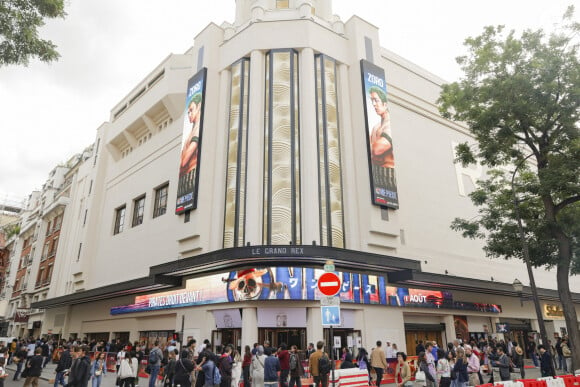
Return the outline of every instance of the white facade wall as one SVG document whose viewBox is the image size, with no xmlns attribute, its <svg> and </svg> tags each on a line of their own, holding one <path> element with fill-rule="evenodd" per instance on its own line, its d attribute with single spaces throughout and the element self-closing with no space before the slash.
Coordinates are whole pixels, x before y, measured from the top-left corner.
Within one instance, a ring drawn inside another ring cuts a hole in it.
<svg viewBox="0 0 580 387">
<path fill-rule="evenodd" d="M 346 248 L 421 260 L 422 271 L 511 284 L 516 277 L 527 284 L 525 266 L 519 261 L 489 260 L 482 250 L 483 242 L 465 239 L 448 227 L 455 217 L 471 218 L 477 214 L 467 195 L 473 188 L 472 176 L 483 176 L 483 171 L 461 169 L 454 164 L 453 145 L 472 140 L 463 126 L 443 119 L 435 107 L 442 80 L 381 47 L 377 28 L 355 16 L 345 23 L 330 17 L 330 2 L 319 2 L 317 11 L 328 20 L 307 17 L 296 20 L 292 13 L 255 13 L 249 8 L 238 9 L 235 24 L 220 27 L 211 23 L 195 39 L 195 44 L 185 55 L 170 55 L 112 110 L 111 119 L 97 130 L 96 166 L 88 162 L 79 168 L 71 198 L 71 212 L 67 211 L 66 228 L 73 231 L 56 269 L 63 281 L 50 289 L 50 297 L 59 297 L 83 289 L 91 289 L 148 276 L 150 266 L 221 249 L 223 231 L 230 65 L 243 57 L 250 57 L 251 67 L 248 173 L 247 240 L 255 244 L 261 244 L 264 111 L 264 52 L 278 48 L 294 48 L 299 51 L 301 149 L 311 151 L 317 111 L 305 102 L 312 98 L 313 67 L 313 55 L 320 52 L 337 60 L 343 191 Z M 371 40 L 374 63 L 385 69 L 390 106 L 400 210 L 388 210 L 388 220 L 383 220 L 385 210 L 371 204 L 359 60 L 366 57 L 365 36 Z M 181 316 L 185 314 L 185 331 L 206 338 L 216 327 L 210 311 L 223 306 L 217 305 L 111 317 L 109 307 L 133 303 L 132 296 L 47 310 L 46 328 L 58 333 L 130 332 L 133 340 L 141 330 L 180 330 Z M 481 332 L 486 324 L 493 330 L 502 317 L 535 319 L 530 303 L 520 307 L 518 298 L 454 292 L 454 299 L 503 305 L 504 311 L 501 316 L 470 312 L 354 305 L 356 328 L 364 331 L 364 346 L 371 348 L 376 340 L 388 337 L 404 349 L 404 322 L 446 323 L 446 340 L 453 339 L 453 314 L 467 315 L 470 326 Z M 200 169 L 199 204 L 188 223 L 174 213 L 187 79 L 198 71 L 198 62 L 208 69 Z M 303 244 L 320 243 L 317 224 L 318 215 L 315 154 L 301 153 L 303 209 Z M 247 311 L 243 333 L 244 344 L 256 341 L 256 309 L 261 307 L 260 302 L 239 305 Z M 322 337 L 318 304 L 306 303 L 308 342 Z M 156 187 L 169 182 L 167 213 L 153 219 Z M 538 288 L 556 289 L 554 271 L 535 270 Z M 144 224 L 131 227 L 135 199 L 145 194 Z M 123 231 L 114 236 L 115 212 L 122 205 L 127 206 Z M 85 206 L 90 214 L 83 230 L 77 224 Z M 580 292 L 580 281 L 570 281 L 572 292 Z M 78 261 L 76 251 L 82 241 L 84 247 Z M 249 2 L 237 1 L 239 7 L 250 7 Z M 90 196 L 86 184 L 94 180 Z M 148 140 L 138 143 L 144 132 Z"/>
</svg>

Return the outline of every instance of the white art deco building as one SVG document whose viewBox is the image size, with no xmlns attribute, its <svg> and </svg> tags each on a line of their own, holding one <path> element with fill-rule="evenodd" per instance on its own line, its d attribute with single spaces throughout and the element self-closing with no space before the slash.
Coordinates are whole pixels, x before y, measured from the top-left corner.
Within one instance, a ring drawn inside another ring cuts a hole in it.
<svg viewBox="0 0 580 387">
<path fill-rule="evenodd" d="M 210 24 L 195 37 L 194 45 L 183 55 L 170 55 L 111 110 L 111 118 L 98 129 L 93 155 L 70 174 L 74 185 L 63 220 L 51 290 L 31 307 L 46 309 L 39 328 L 42 334 L 125 340 L 167 340 L 175 331 L 185 338 L 210 339 L 214 345 L 230 343 L 240 346 L 269 339 L 274 346 L 283 342 L 305 348 L 307 342 L 330 338 L 328 326 L 332 325 L 343 346 L 371 348 L 377 339 L 394 342 L 411 353 L 417 340 L 435 339 L 441 344 L 458 337 L 503 336 L 496 324 L 509 327 L 508 335 L 522 342 L 533 338 L 538 326 L 532 302 L 520 298 L 511 285 L 516 278 L 527 284 L 526 268 L 520 261 L 496 261 L 485 257 L 482 242 L 464 239 L 449 227 L 453 217 L 474 217 L 476 212 L 467 195 L 484 172 L 482 168 L 463 168 L 453 163 L 455 144 L 472 140 L 465 126 L 440 117 L 436 105 L 443 80 L 380 46 L 378 28 L 355 16 L 346 21 L 332 14 L 331 0 L 237 0 L 234 23 Z M 539 270 L 535 272 L 549 336 L 579 327 L 565 327 L 553 272 Z M 327 260 L 333 260 L 340 279 L 340 308 L 322 310 L 317 281 Z M 575 301 L 580 305 L 580 281 L 571 281 Z"/>
</svg>

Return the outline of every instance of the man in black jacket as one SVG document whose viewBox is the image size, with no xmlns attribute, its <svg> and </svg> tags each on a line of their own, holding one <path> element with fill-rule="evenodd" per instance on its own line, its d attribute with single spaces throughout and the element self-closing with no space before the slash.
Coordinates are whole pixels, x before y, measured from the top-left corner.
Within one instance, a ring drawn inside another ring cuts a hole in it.
<svg viewBox="0 0 580 387">
<path fill-rule="evenodd" d="M 82 345 L 76 353 L 76 358 L 73 360 L 68 380 L 68 387 L 87 387 L 90 376 L 90 359 L 88 355 L 89 349 L 87 345 Z"/>
<path fill-rule="evenodd" d="M 40 347 L 35 349 L 35 354 L 30 359 L 26 361 L 26 379 L 23 387 L 27 387 L 31 385 L 34 387 L 38 387 L 39 384 L 38 381 L 42 371 L 42 367 L 44 360 L 42 356 L 42 350 Z"/>
<path fill-rule="evenodd" d="M 19 376 L 20 377 L 22 369 L 25 363 L 26 363 L 27 353 L 26 345 L 22 345 L 18 344 L 19 348 L 16 352 L 14 356 L 16 356 L 19 360 L 17 363 L 17 369 L 14 375 L 13 380 L 14 381 L 20 380 Z"/>
<path fill-rule="evenodd" d="M 60 359 L 55 370 L 56 374 L 54 385 L 56 387 L 60 384 L 64 387 L 68 386 L 65 379 L 66 374 L 70 369 L 72 365 L 72 359 L 71 354 L 67 345 L 65 345 L 61 354 Z"/>
</svg>

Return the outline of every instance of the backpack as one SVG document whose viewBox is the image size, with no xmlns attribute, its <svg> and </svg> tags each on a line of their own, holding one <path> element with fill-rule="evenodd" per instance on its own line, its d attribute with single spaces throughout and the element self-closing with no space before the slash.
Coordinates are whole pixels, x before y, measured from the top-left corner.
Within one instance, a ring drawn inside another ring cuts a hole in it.
<svg viewBox="0 0 580 387">
<path fill-rule="evenodd" d="M 151 350 L 148 360 L 149 364 L 154 365 L 156 365 L 159 361 L 159 354 L 158 352 L 159 350 L 155 348 L 156 349 Z"/>
<path fill-rule="evenodd" d="M 213 382 L 214 386 L 216 385 L 220 385 L 221 383 L 221 373 L 217 365 L 214 362 L 213 377 Z"/>
<path fill-rule="evenodd" d="M 323 354 L 319 359 L 318 363 L 319 373 L 321 375 L 325 375 L 329 373 L 330 373 L 331 368 L 330 361 L 327 355 Z"/>
<path fill-rule="evenodd" d="M 298 365 L 298 358 L 296 354 L 292 354 L 290 357 L 290 370 L 296 370 Z"/>
</svg>

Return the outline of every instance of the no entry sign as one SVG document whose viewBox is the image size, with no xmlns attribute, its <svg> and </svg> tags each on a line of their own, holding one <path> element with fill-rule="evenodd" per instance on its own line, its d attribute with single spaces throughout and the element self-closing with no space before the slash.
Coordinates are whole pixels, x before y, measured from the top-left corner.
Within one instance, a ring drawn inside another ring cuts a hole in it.
<svg viewBox="0 0 580 387">
<path fill-rule="evenodd" d="M 341 286 L 341 281 L 338 275 L 332 272 L 328 272 L 321 275 L 318 280 L 318 288 L 322 294 L 328 296 L 332 296 L 336 295 L 339 291 Z"/>
</svg>

